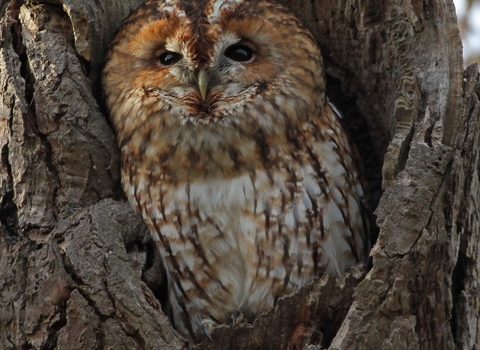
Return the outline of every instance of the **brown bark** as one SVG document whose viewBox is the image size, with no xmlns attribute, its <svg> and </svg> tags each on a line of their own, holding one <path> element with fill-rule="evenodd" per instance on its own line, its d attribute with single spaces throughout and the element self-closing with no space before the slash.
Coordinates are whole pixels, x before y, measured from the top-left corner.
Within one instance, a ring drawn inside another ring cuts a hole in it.
<svg viewBox="0 0 480 350">
<path fill-rule="evenodd" d="M 364 159 L 365 171 L 372 192 L 370 203 L 377 216 L 378 236 L 369 272 L 355 268 L 338 281 L 328 275 L 308 285 L 295 296 L 281 298 L 275 308 L 256 319 L 253 325 L 241 323 L 233 332 L 225 325 L 213 331 L 214 342 L 204 341 L 197 349 L 313 349 L 321 346 L 333 349 L 480 349 L 479 221 L 480 86 L 478 68 L 473 65 L 463 72 L 460 41 L 452 0 L 422 1 L 284 1 L 312 30 L 322 49 L 326 63 L 329 96 L 343 112 Z M 111 129 L 102 111 L 99 75 L 105 50 L 121 20 L 142 0 L 57 0 L 29 2 L 0 0 L 0 149 L 0 349 L 72 349 L 182 349 L 187 345 L 171 328 L 161 310 L 162 274 L 158 256 L 143 224 L 124 201 L 119 185 L 118 152 Z"/>
</svg>

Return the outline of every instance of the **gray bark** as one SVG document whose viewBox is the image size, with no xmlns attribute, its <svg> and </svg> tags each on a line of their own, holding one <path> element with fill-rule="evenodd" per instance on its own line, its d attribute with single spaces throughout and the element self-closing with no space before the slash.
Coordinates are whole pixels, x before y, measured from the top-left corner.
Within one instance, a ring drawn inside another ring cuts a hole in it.
<svg viewBox="0 0 480 350">
<path fill-rule="evenodd" d="M 379 237 L 372 251 L 373 262 L 368 271 L 357 266 L 339 280 L 327 275 L 303 288 L 297 295 L 281 298 L 276 307 L 256 319 L 253 325 L 242 323 L 233 331 L 223 325 L 213 332 L 214 341 L 204 340 L 196 349 L 311 349 L 325 347 L 332 349 L 480 349 L 479 303 L 480 234 L 479 175 L 480 126 L 479 73 L 476 65 L 463 70 L 460 39 L 452 0 L 423 1 L 282 1 L 304 21 L 316 37 L 324 54 L 330 99 L 342 110 L 364 160 L 365 174 L 371 190 L 370 205 L 377 215 L 372 235 Z M 0 349 L 183 349 L 187 345 L 175 332 L 162 312 L 162 270 L 159 257 L 141 220 L 125 202 L 119 184 L 119 156 L 112 131 L 103 112 L 99 79 L 105 49 L 120 23 L 142 0 L 40 0 L 35 2 L 0 0 Z"/>
</svg>

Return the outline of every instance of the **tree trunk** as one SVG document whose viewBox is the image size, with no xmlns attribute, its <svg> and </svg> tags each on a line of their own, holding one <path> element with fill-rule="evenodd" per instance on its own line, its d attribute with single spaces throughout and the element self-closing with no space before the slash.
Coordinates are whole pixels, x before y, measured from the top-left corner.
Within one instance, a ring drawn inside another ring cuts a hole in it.
<svg viewBox="0 0 480 350">
<path fill-rule="evenodd" d="M 480 79 L 477 65 L 463 70 L 460 39 L 452 0 L 375 1 L 281 0 L 307 23 L 322 48 L 328 79 L 328 96 L 342 110 L 364 160 L 365 174 L 371 190 L 370 206 L 377 216 L 371 235 L 376 240 L 369 269 L 354 267 L 339 280 L 327 275 L 303 288 L 295 295 L 281 298 L 275 308 L 258 317 L 252 325 L 241 322 L 233 332 L 226 325 L 213 330 L 213 342 L 206 339 L 196 349 L 454 349 L 480 348 L 480 256 L 480 179 L 478 174 L 480 151 Z M 0 152 L 0 349 L 184 349 L 186 344 L 171 327 L 160 306 L 165 293 L 159 256 L 141 220 L 126 203 L 119 184 L 119 153 L 101 101 L 100 74 L 105 50 L 119 24 L 142 0 L 40 0 L 34 1 L 0 0 Z"/>
</svg>

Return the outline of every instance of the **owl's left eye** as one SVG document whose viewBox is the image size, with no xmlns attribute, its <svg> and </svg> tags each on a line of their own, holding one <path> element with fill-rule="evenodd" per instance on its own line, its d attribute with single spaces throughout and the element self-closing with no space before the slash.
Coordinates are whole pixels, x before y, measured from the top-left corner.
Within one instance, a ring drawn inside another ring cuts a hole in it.
<svg viewBox="0 0 480 350">
<path fill-rule="evenodd" d="M 225 56 L 230 59 L 234 61 L 241 62 L 250 62 L 253 58 L 255 53 L 251 48 L 246 45 L 242 44 L 234 44 L 226 49 L 224 53 Z"/>
<path fill-rule="evenodd" d="M 178 62 L 182 57 L 182 55 L 178 53 L 170 51 L 165 51 L 167 52 L 162 53 L 159 58 L 160 63 L 165 66 L 169 66 L 174 64 Z"/>
</svg>

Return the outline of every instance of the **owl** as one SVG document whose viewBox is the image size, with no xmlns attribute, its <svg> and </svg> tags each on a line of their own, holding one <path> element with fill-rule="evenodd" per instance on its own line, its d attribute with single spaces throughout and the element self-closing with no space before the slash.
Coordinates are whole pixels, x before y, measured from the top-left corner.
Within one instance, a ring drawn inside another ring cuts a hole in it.
<svg viewBox="0 0 480 350">
<path fill-rule="evenodd" d="M 149 0 L 124 21 L 109 48 L 103 73 L 103 86 L 106 102 L 121 152 L 122 186 L 131 205 L 141 214 L 157 244 L 166 269 L 168 284 L 168 303 L 172 321 L 177 330 L 193 342 L 199 341 L 215 324 L 232 323 L 240 313 L 249 321 L 274 305 L 279 297 L 296 291 L 309 281 L 327 272 L 339 277 L 350 266 L 366 260 L 369 247 L 362 205 L 363 193 L 355 150 L 342 126 L 341 116 L 326 98 L 325 81 L 321 52 L 314 38 L 302 22 L 281 5 L 265 0 Z"/>
</svg>

